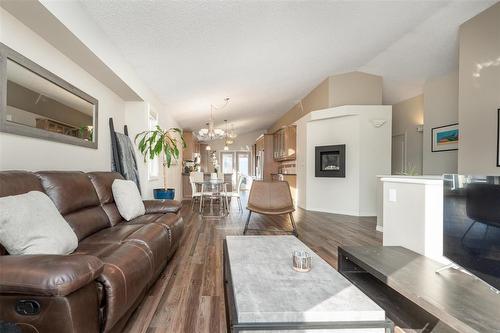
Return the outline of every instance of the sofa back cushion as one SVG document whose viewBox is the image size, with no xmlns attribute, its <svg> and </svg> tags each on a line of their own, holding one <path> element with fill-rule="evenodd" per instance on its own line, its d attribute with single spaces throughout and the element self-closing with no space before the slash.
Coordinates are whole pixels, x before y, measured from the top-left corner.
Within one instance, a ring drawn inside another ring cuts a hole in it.
<svg viewBox="0 0 500 333">
<path fill-rule="evenodd" d="M 52 200 L 59 211 L 70 225 L 79 239 L 80 240 L 100 230 L 110 226 L 110 223 L 106 214 L 100 205 L 99 199 L 92 183 L 88 175 L 82 172 L 50 171 L 46 171 L 36 173 L 40 180 L 45 192 Z"/>
<path fill-rule="evenodd" d="M 0 197 L 10 196 L 15 195 L 23 194 L 32 191 L 44 191 L 39 178 L 34 174 L 30 172 L 24 171 L 2 171 L 0 174 Z"/>
<path fill-rule="evenodd" d="M 116 172 L 89 172 L 88 175 L 92 182 L 99 198 L 99 200 L 111 223 L 113 225 L 120 223 L 123 219 L 120 214 L 114 200 L 112 189 L 112 185 L 115 179 L 119 179 L 123 180 L 122 175 Z"/>
</svg>

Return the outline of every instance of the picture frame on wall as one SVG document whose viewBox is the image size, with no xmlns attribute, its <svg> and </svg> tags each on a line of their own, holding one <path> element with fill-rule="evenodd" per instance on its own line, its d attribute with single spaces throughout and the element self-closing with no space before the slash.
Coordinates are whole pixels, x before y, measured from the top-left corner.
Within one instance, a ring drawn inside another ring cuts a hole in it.
<svg viewBox="0 0 500 333">
<path fill-rule="evenodd" d="M 459 132 L 458 123 L 432 128 L 431 133 L 431 152 L 437 152 L 458 150 Z"/>
<path fill-rule="evenodd" d="M 500 167 L 500 108 L 498 108 L 497 111 L 497 159 L 496 166 L 499 167 Z"/>
</svg>

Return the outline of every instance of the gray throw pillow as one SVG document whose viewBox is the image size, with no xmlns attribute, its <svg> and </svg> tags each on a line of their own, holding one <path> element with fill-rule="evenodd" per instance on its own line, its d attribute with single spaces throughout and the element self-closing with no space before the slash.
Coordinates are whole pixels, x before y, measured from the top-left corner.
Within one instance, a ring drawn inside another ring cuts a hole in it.
<svg viewBox="0 0 500 333">
<path fill-rule="evenodd" d="M 76 235 L 69 225 L 61 215 L 50 198 L 44 193 L 37 191 L 32 191 L 24 194 L 0 198 L 0 242 L 11 255 L 36 254 L 56 254 L 63 255 L 72 253 L 78 245 L 78 240 Z"/>
<path fill-rule="evenodd" d="M 112 190 L 115 203 L 121 216 L 127 221 L 129 221 L 137 217 L 145 214 L 145 207 L 143 202 L 139 191 L 135 182 L 128 180 L 115 179 L 112 185 Z"/>
</svg>

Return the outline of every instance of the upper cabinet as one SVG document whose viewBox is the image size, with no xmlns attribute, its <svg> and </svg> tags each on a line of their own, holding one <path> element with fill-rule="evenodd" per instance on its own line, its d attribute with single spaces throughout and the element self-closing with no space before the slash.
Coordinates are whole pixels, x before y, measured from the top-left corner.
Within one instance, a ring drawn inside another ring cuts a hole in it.
<svg viewBox="0 0 500 333">
<path fill-rule="evenodd" d="M 194 156 L 195 153 L 200 154 L 200 144 L 197 139 L 195 135 L 193 135 L 193 133 L 189 131 L 184 131 L 183 133 L 186 145 L 186 146 L 183 151 L 183 160 L 193 160 Z"/>
<path fill-rule="evenodd" d="M 288 160 L 292 160 L 296 159 L 296 126 L 289 126 L 283 127 L 274 133 L 273 156 L 275 160 L 280 161 Z"/>
</svg>

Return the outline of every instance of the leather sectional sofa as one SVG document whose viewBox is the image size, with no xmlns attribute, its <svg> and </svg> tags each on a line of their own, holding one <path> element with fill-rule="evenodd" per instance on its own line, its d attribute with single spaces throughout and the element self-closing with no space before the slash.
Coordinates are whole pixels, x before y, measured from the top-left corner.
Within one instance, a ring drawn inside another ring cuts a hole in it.
<svg viewBox="0 0 500 333">
<path fill-rule="evenodd" d="M 180 203 L 172 200 L 167 201 L 145 200 L 146 214 L 128 222 L 122 219 L 114 202 L 111 187 L 114 180 L 118 178 L 122 179 L 121 175 L 111 172 L 67 172 L 53 171 L 32 173 L 23 171 L 0 171 L 0 197 L 25 193 L 31 191 L 40 191 L 47 194 L 77 235 L 79 242 L 78 248 L 71 255 L 36 255 L 10 256 L 0 244 L 0 323 L 13 323 L 24 332 L 120 332 L 151 286 L 158 278 L 177 248 L 183 232 L 183 220 L 179 215 Z"/>
</svg>

